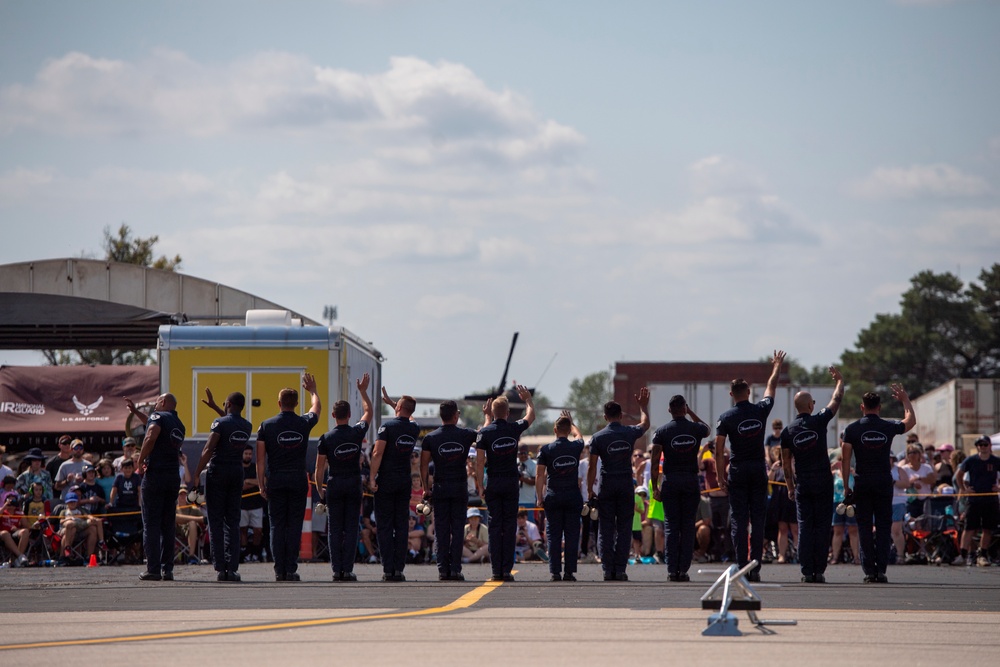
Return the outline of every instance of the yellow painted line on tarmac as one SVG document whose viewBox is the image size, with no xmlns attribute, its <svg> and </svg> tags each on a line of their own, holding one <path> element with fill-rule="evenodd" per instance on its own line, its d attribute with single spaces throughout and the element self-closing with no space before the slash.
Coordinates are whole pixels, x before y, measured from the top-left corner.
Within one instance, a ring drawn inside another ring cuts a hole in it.
<svg viewBox="0 0 1000 667">
<path fill-rule="evenodd" d="M 292 629 L 357 622 L 407 618 L 442 614 L 470 607 L 504 583 L 499 581 L 488 581 L 444 606 L 401 612 L 283 622 L 199 630 L 156 633 L 140 635 L 54 641 L 0 645 L 0 651 L 22 649 L 96 645 L 169 639 L 214 636 L 287 629 Z"/>
</svg>

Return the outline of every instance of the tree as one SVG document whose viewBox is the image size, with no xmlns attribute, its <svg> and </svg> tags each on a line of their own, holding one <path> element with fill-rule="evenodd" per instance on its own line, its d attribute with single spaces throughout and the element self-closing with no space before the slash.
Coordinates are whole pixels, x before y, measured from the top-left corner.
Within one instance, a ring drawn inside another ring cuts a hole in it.
<svg viewBox="0 0 1000 667">
<path fill-rule="evenodd" d="M 116 234 L 112 234 L 110 226 L 106 226 L 103 231 L 103 246 L 106 260 L 134 264 L 146 267 L 169 271 L 174 271 L 180 268 L 182 260 L 178 254 L 172 260 L 162 255 L 154 260 L 154 248 L 159 239 L 156 235 L 147 238 L 133 237 L 129 225 L 122 223 L 118 229 Z M 43 354 L 50 365 L 145 365 L 153 362 L 153 353 L 149 350 L 109 349 L 110 348 L 83 350 L 42 350 Z"/>
<path fill-rule="evenodd" d="M 861 395 L 870 390 L 885 392 L 891 382 L 901 382 L 913 398 L 953 378 L 983 378 L 1000 376 L 1000 264 L 994 264 L 991 268 L 982 270 L 978 283 L 965 286 L 955 274 L 924 271 L 911 278 L 911 286 L 901 297 L 901 312 L 897 314 L 878 314 L 870 325 L 859 333 L 854 349 L 845 351 L 842 357 L 842 367 L 848 387 L 845 412 L 849 416 L 858 414 Z"/>
<path fill-rule="evenodd" d="M 103 231 L 103 246 L 107 260 L 133 264 L 161 270 L 174 271 L 180 268 L 182 260 L 179 254 L 170 259 L 162 255 L 154 260 L 154 246 L 159 240 L 157 235 L 146 238 L 132 237 L 132 232 L 128 224 L 122 223 L 118 229 L 116 235 L 112 234 L 110 226 L 106 226 Z"/>
<path fill-rule="evenodd" d="M 609 371 L 599 371 L 588 375 L 581 379 L 571 380 L 569 393 L 566 402 L 567 407 L 572 411 L 574 421 L 584 434 L 592 434 L 604 427 L 603 412 L 603 407 L 606 402 L 612 399 L 611 377 Z"/>
</svg>

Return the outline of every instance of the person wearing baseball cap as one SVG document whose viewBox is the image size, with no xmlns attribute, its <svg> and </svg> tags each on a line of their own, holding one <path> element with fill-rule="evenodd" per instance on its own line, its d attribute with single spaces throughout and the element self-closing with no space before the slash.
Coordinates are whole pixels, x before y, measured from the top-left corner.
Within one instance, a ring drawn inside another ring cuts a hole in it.
<svg viewBox="0 0 1000 667">
<path fill-rule="evenodd" d="M 112 463 L 116 474 L 120 474 L 122 462 L 127 458 L 133 460 L 136 453 L 137 443 L 135 438 L 131 437 L 125 437 L 122 442 L 123 454 L 114 459 Z"/>
<path fill-rule="evenodd" d="M 71 458 L 61 464 L 55 478 L 55 489 L 61 492 L 64 503 L 68 493 L 72 487 L 82 483 L 84 468 L 90 465 L 83 457 L 85 450 L 83 440 L 75 439 L 70 442 Z"/>
<path fill-rule="evenodd" d="M 45 467 L 52 479 L 55 481 L 60 465 L 71 458 L 71 444 L 74 438 L 70 435 L 64 434 L 57 439 L 58 452 L 45 462 Z"/>
<path fill-rule="evenodd" d="M 65 506 L 60 512 L 60 532 L 63 550 L 59 559 L 65 561 L 72 557 L 72 547 L 76 542 L 78 536 L 82 533 L 86 541 L 85 552 L 85 559 L 88 559 L 94 553 L 98 543 L 100 529 L 98 520 L 86 514 L 79 506 L 79 497 L 75 491 L 69 491 L 64 498 Z"/>
<path fill-rule="evenodd" d="M 997 494 L 1000 489 L 997 478 L 1000 471 L 1000 458 L 992 453 L 992 443 L 990 438 L 984 435 L 975 441 L 977 455 L 968 457 L 962 462 L 956 475 L 959 492 L 963 494 L 970 494 L 965 526 L 960 543 L 962 557 L 971 565 L 971 546 L 973 535 L 978 530 L 982 531 L 976 562 L 979 567 L 989 567 L 991 563 L 987 549 L 1000 519 L 1000 501 Z M 964 481 L 967 473 L 970 482 Z"/>
</svg>

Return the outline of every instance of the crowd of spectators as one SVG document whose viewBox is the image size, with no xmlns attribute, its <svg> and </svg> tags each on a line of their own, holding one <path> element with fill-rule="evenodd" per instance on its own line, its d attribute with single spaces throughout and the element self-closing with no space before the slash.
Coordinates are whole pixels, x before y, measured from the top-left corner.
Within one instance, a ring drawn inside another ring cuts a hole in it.
<svg viewBox="0 0 1000 667">
<path fill-rule="evenodd" d="M 140 503 L 141 476 L 136 470 L 137 444 L 133 438 L 123 439 L 121 456 L 99 458 L 85 451 L 84 442 L 67 435 L 58 439 L 58 451 L 47 460 L 36 447 L 21 458 L 16 471 L 1 463 L 0 557 L 5 567 L 47 563 L 70 564 L 87 562 L 93 553 L 103 562 L 141 562 L 136 535 L 141 532 Z M 964 453 L 950 445 L 924 448 L 910 433 L 902 461 L 893 460 L 893 558 L 900 563 L 940 562 L 972 564 L 968 549 L 960 550 L 957 537 L 969 502 L 958 490 Z M 706 441 L 698 455 L 702 496 L 696 523 L 695 562 L 734 560 L 730 537 L 728 499 L 718 484 L 719 471 L 712 441 Z M 649 453 L 636 451 L 633 456 L 635 499 L 631 563 L 661 563 L 664 559 L 663 505 L 651 498 Z M 796 562 L 796 509 L 785 492 L 777 438 L 768 440 L 770 490 L 764 561 L 780 564 Z M 521 444 L 518 453 L 521 489 L 517 528 L 516 555 L 517 561 L 546 560 L 544 513 L 535 504 L 535 463 L 530 447 Z M 205 511 L 198 492 L 202 480 L 192 480 L 183 461 L 177 470 L 183 484 L 177 500 L 179 558 L 190 564 L 209 562 Z M 244 496 L 241 511 L 241 561 L 269 561 L 265 501 L 259 494 L 251 447 L 244 451 Z M 854 481 L 841 479 L 839 449 L 831 450 L 831 466 L 834 476 L 834 504 L 830 564 L 859 564 L 857 521 L 852 517 L 834 510 Z M 432 515 L 416 511 L 422 497 L 418 450 L 412 455 L 412 483 L 407 560 L 413 563 L 432 562 L 434 534 Z M 472 457 L 469 470 L 470 506 L 464 533 L 463 562 L 488 562 L 488 512 L 474 489 Z M 955 550 L 929 555 L 914 525 L 925 514 L 941 518 L 942 531 L 951 526 Z M 377 530 L 370 496 L 363 498 L 357 558 L 363 562 L 378 562 Z M 596 522 L 584 513 L 580 562 L 596 562 Z M 320 504 L 313 525 L 314 557 L 325 558 L 325 516 Z M 581 489 L 585 487 L 589 456 L 585 449 L 580 464 Z M 988 561 L 997 561 L 997 546 L 983 545 Z M 782 426 L 777 419 L 772 427 L 779 434 Z M 369 470 L 363 457 L 362 478 Z"/>
</svg>

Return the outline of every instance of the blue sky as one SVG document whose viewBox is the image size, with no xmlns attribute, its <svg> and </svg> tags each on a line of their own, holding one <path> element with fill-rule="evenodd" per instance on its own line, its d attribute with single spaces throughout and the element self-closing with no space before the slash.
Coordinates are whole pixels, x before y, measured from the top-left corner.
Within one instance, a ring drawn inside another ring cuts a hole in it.
<svg viewBox="0 0 1000 667">
<path fill-rule="evenodd" d="M 532 385 L 555 356 L 538 389 L 560 402 L 571 380 L 623 360 L 754 360 L 781 346 L 807 365 L 834 362 L 878 312 L 894 311 L 911 275 L 923 269 L 956 271 L 967 281 L 1000 256 L 1000 3 L 984 0 L 859 0 L 839 2 L 497 2 L 393 0 L 378 2 L 0 2 L 0 263 L 97 253 L 102 228 L 126 222 L 140 235 L 159 234 L 161 252 L 183 255 L 183 271 L 244 289 L 320 319 L 324 303 L 339 305 L 340 323 L 373 341 L 388 357 L 384 375 L 391 391 L 450 397 L 496 383 L 513 330 L 522 332 L 511 375 Z M 0 351 L 0 363 L 34 363 L 38 356 Z"/>
</svg>

